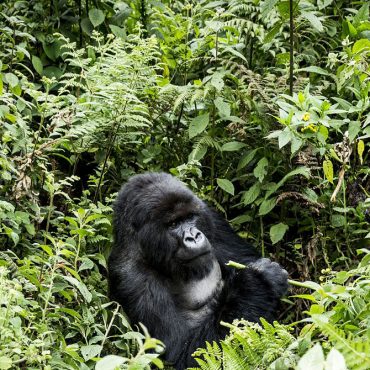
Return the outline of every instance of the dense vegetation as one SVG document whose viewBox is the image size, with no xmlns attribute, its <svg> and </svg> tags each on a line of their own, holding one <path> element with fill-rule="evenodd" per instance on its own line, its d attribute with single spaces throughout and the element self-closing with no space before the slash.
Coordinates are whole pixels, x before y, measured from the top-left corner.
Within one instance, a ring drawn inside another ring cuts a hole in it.
<svg viewBox="0 0 370 370">
<path fill-rule="evenodd" d="M 173 173 L 227 217 L 242 236 L 258 246 L 262 255 L 274 258 L 289 270 L 294 286 L 282 309 L 279 323 L 258 325 L 240 321 L 230 325 L 230 336 L 220 344 L 210 344 L 196 353 L 201 369 L 370 369 L 370 176 L 369 153 L 370 121 L 370 22 L 368 1 L 324 0 L 260 0 L 203 1 L 34 0 L 30 1 L 2 0 L 0 10 L 0 369 L 98 369 L 163 367 L 158 355 L 162 346 L 143 329 L 132 328 L 118 306 L 107 298 L 106 261 L 111 241 L 111 204 L 120 186 L 134 173 L 159 170 Z"/>
</svg>

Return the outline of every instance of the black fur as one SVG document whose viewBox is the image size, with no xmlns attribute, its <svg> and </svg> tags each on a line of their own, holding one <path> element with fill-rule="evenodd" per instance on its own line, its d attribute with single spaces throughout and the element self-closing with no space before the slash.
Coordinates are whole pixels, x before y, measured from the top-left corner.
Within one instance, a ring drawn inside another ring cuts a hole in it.
<svg viewBox="0 0 370 370">
<path fill-rule="evenodd" d="M 115 203 L 114 216 L 115 242 L 109 260 L 110 297 L 120 303 L 133 323 L 143 322 L 152 336 L 162 340 L 166 346 L 165 359 L 179 369 L 194 365 L 191 355 L 198 347 L 204 346 L 205 341 L 217 340 L 225 336 L 227 330 L 219 324 L 221 320 L 228 322 L 241 318 L 256 322 L 262 317 L 272 321 L 280 298 L 287 290 L 287 273 L 276 263 L 264 258 L 259 258 L 253 248 L 233 232 L 229 225 L 179 181 L 170 175 L 163 173 L 150 173 L 133 177 L 121 190 Z M 249 267 L 240 271 L 224 265 L 230 260 L 245 264 Z M 213 289 L 207 288 L 210 283 Z M 203 281 L 208 284 L 199 285 Z M 206 281 L 207 276 L 213 276 Z"/>
</svg>

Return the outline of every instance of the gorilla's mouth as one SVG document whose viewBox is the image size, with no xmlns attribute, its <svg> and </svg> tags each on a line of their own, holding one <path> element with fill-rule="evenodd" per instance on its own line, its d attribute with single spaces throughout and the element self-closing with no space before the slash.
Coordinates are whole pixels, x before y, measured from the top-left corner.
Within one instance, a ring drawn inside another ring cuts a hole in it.
<svg viewBox="0 0 370 370">
<path fill-rule="evenodd" d="M 195 255 L 190 256 L 181 260 L 186 263 L 190 263 L 202 257 L 210 254 L 211 252 L 211 250 L 205 250 Z"/>
</svg>

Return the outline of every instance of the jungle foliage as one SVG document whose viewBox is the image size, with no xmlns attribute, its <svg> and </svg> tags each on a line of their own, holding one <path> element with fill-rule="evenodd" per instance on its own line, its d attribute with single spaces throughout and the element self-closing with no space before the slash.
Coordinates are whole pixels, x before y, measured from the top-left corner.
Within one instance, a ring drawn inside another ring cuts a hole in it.
<svg viewBox="0 0 370 370">
<path fill-rule="evenodd" d="M 276 259 L 289 270 L 292 280 L 291 296 L 285 299 L 279 323 L 257 325 L 242 321 L 229 324 L 231 334 L 221 344 L 208 344 L 196 354 L 201 369 L 370 369 L 370 313 L 370 179 L 369 150 L 370 124 L 370 22 L 368 1 L 325 0 L 129 1 L 107 0 L 3 0 L 0 9 L 0 369 L 141 369 L 164 366 L 159 357 L 163 345 L 142 328 L 131 328 L 121 309 L 107 298 L 106 261 L 111 242 L 111 205 L 120 186 L 133 174 L 148 171 L 169 171 L 188 184 L 195 192 L 225 215 L 242 236 L 258 246 L 262 255 Z"/>
</svg>

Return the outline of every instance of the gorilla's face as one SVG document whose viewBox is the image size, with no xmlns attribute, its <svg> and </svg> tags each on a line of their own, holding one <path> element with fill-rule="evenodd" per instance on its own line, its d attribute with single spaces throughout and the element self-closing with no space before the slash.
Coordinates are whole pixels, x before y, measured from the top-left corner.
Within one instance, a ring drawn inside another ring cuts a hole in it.
<svg viewBox="0 0 370 370">
<path fill-rule="evenodd" d="M 136 206 L 130 211 L 135 212 L 134 220 L 136 220 L 135 228 L 140 247 L 140 251 L 146 263 L 160 272 L 170 276 L 185 279 L 189 276 L 200 278 L 204 276 L 210 271 L 214 260 L 213 249 L 211 244 L 213 224 L 206 210 L 206 205 L 189 190 L 178 181 L 169 176 L 168 181 L 149 184 L 140 190 L 141 194 L 137 194 Z"/>
</svg>

